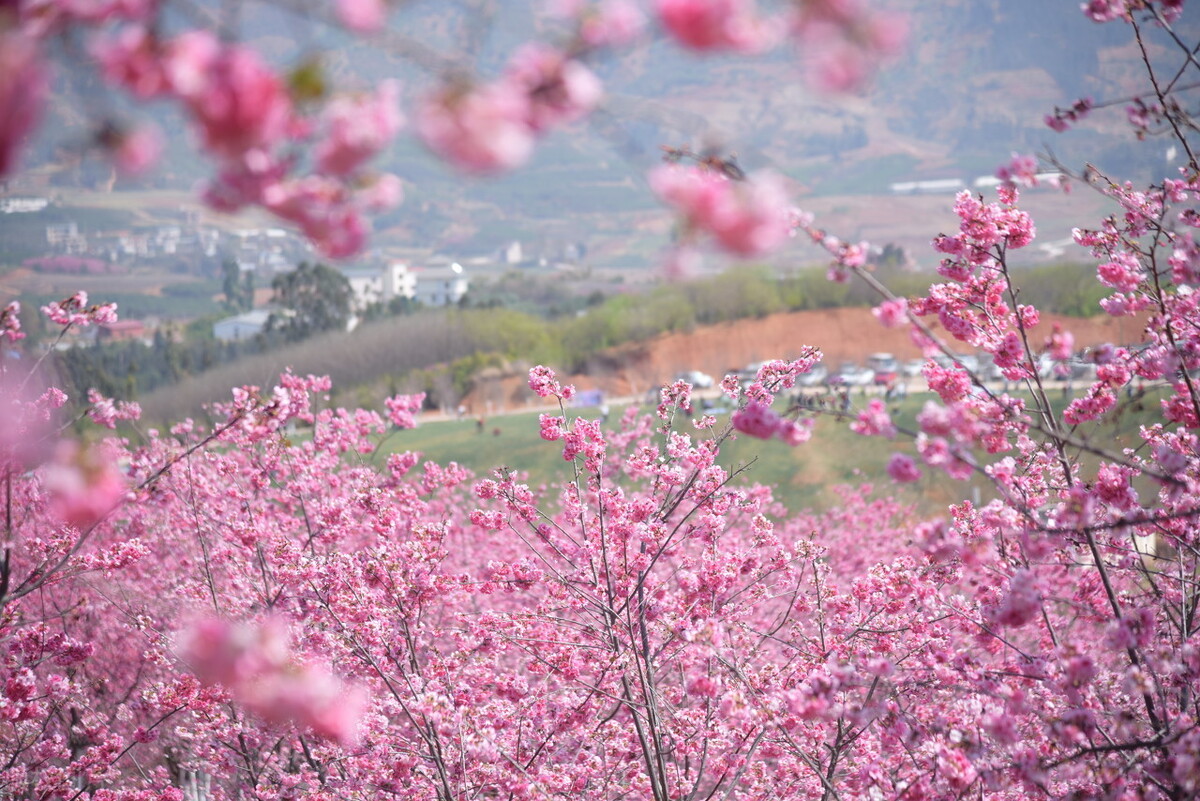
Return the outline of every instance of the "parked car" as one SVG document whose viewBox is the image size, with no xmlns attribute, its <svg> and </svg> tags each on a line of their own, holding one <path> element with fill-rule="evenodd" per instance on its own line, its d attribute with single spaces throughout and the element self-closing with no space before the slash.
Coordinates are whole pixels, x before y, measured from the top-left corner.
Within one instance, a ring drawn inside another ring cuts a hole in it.
<svg viewBox="0 0 1200 801">
<path fill-rule="evenodd" d="M 989 353 L 984 353 L 979 356 L 978 376 L 985 381 L 1000 381 L 1005 380 L 1000 368 L 995 363 L 993 355 Z"/>
<path fill-rule="evenodd" d="M 679 374 L 678 379 L 684 380 L 695 388 L 700 389 L 708 389 L 714 387 L 714 380 L 712 376 L 697 370 L 692 370 Z"/>
<path fill-rule="evenodd" d="M 933 361 L 939 366 L 943 368 L 948 368 L 956 366 L 973 373 L 977 372 L 979 365 L 977 357 L 971 354 L 962 355 L 958 354 L 949 354 L 939 353 L 932 357 Z"/>
<path fill-rule="evenodd" d="M 1039 377 L 1045 379 L 1056 377 L 1055 372 L 1056 363 L 1052 356 L 1048 353 L 1042 353 L 1038 358 L 1036 362 L 1036 369 Z"/>
<path fill-rule="evenodd" d="M 829 384 L 840 384 L 850 386 L 865 386 L 871 384 L 874 379 L 874 371 L 851 362 L 844 362 L 839 367 L 837 371 L 829 380 Z"/>
<path fill-rule="evenodd" d="M 817 363 L 807 372 L 799 375 L 796 382 L 798 386 L 805 387 L 811 387 L 818 386 L 825 382 L 829 374 L 828 368 L 823 364 Z"/>
<path fill-rule="evenodd" d="M 1093 381 L 1096 377 L 1096 363 L 1077 356 L 1072 358 L 1066 363 L 1067 375 L 1073 380 Z"/>
<path fill-rule="evenodd" d="M 758 372 L 766 362 L 755 362 L 747 365 L 736 373 L 740 384 L 744 390 L 751 385 L 757 378 Z"/>
<path fill-rule="evenodd" d="M 866 369 L 872 371 L 873 383 L 880 386 L 890 384 L 898 378 L 900 367 L 899 362 L 892 353 L 873 353 L 867 358 Z"/>
</svg>

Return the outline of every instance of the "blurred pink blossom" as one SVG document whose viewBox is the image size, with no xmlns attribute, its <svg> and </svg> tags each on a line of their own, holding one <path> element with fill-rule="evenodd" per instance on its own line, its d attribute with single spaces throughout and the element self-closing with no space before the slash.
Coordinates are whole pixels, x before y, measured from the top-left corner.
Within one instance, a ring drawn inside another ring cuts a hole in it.
<svg viewBox="0 0 1200 801">
<path fill-rule="evenodd" d="M 375 176 L 360 187 L 355 197 L 363 209 L 370 212 L 384 211 L 393 208 L 401 203 L 404 197 L 403 182 L 395 175 L 387 173 Z"/>
<path fill-rule="evenodd" d="M 66 402 L 66 396 L 59 392 L 48 392 L 37 399 L 29 387 L 30 381 L 27 375 L 15 369 L 10 368 L 0 370 L 0 472 L 15 466 L 22 469 L 35 465 L 49 458 L 52 449 L 53 419 L 54 411 Z"/>
<path fill-rule="evenodd" d="M 807 63 L 809 81 L 820 89 L 833 92 L 848 92 L 861 88 L 883 62 L 895 57 L 901 50 L 908 36 L 907 20 L 902 15 L 875 13 L 856 0 L 831 0 L 827 2 L 812 2 L 803 4 L 793 18 L 792 31 L 803 51 Z"/>
<path fill-rule="evenodd" d="M 580 62 L 569 58 L 561 50 L 542 44 L 530 44 L 522 47 L 512 56 L 505 73 L 506 79 L 526 93 L 528 100 L 528 125 L 535 132 L 543 132 L 554 126 L 571 122 L 585 115 L 597 105 L 603 93 L 602 85 L 594 73 Z"/>
<path fill-rule="evenodd" d="M 387 17 L 387 7 L 384 0 L 337 0 L 336 5 L 337 18 L 342 25 L 348 29 L 357 33 L 371 33 L 382 29 L 386 23 Z"/>
<path fill-rule="evenodd" d="M 211 618 L 197 622 L 179 638 L 178 647 L 179 656 L 204 685 L 222 685 L 237 701 L 269 722 L 277 724 L 293 724 L 309 728 L 323 737 L 349 747 L 357 741 L 357 727 L 366 703 L 366 695 L 359 689 L 346 686 L 323 662 L 301 662 L 291 651 L 287 625 L 275 618 L 257 626 L 231 624 L 222 620 Z"/>
<path fill-rule="evenodd" d="M 983 611 L 986 621 L 1005 627 L 1020 627 L 1032 621 L 1041 610 L 1041 596 L 1035 574 L 1029 570 L 1022 569 L 1015 572 L 1009 582 L 1008 592 L 1003 596 L 999 603 L 985 607 Z"/>
<path fill-rule="evenodd" d="M 641 9 L 629 0 L 603 0 L 584 11 L 580 20 L 579 36 L 591 48 L 620 46 L 627 44 L 636 38 L 645 27 L 646 19 Z"/>
<path fill-rule="evenodd" d="M 879 320 L 880 324 L 887 328 L 892 328 L 902 324 L 908 320 L 906 298 L 895 298 L 882 301 L 880 305 L 872 309 L 873 315 Z"/>
<path fill-rule="evenodd" d="M 915 482 L 921 478 L 922 472 L 913 459 L 905 454 L 894 453 L 887 462 L 886 470 L 889 476 L 895 481 L 901 483 Z"/>
<path fill-rule="evenodd" d="M 399 83 L 393 80 L 384 80 L 375 94 L 338 98 L 328 104 L 323 114 L 327 130 L 326 136 L 316 146 L 315 156 L 319 171 L 332 175 L 344 176 L 353 172 L 390 143 L 403 125 L 403 118 L 398 107 Z"/>
<path fill-rule="evenodd" d="M 90 50 L 100 66 L 105 79 L 112 84 L 123 87 L 140 99 L 147 99 L 161 95 L 169 89 L 170 84 L 160 43 L 153 33 L 143 26 L 125 26 L 113 35 L 96 39 Z"/>
<path fill-rule="evenodd" d="M 110 429 L 114 429 L 118 421 L 139 420 L 141 413 L 141 407 L 137 402 L 117 401 L 102 395 L 95 389 L 90 389 L 88 393 L 88 401 L 91 406 L 87 413 L 89 418 L 94 422 Z"/>
<path fill-rule="evenodd" d="M 743 408 L 735 412 L 732 417 L 732 424 L 735 429 L 750 436 L 762 439 L 770 439 L 778 433 L 783 423 L 782 418 L 768 406 L 753 400 Z"/>
<path fill-rule="evenodd" d="M 53 459 L 42 467 L 42 483 L 49 496 L 51 513 L 65 523 L 83 531 L 102 519 L 119 504 L 128 491 L 128 485 L 123 475 L 115 464 L 109 448 L 103 444 L 85 445 L 73 440 L 60 440 L 56 446 Z"/>
<path fill-rule="evenodd" d="M 109 145 L 114 163 L 121 172 L 130 175 L 137 175 L 151 168 L 160 158 L 164 148 L 164 142 L 160 128 L 151 124 L 147 124 L 116 134 Z"/>
<path fill-rule="evenodd" d="M 696 50 L 734 50 L 744 52 L 760 51 L 770 46 L 774 38 L 770 28 L 758 17 L 753 0 L 656 0 L 656 10 L 663 27 L 683 45 Z"/>
<path fill-rule="evenodd" d="M 416 131 L 424 143 L 435 153 L 459 169 L 473 173 L 492 173 L 520 166 L 531 156 L 534 144 L 534 134 L 528 123 L 531 114 L 529 98 L 518 87 L 505 80 L 496 83 L 474 86 L 448 85 L 425 97 L 418 106 L 416 114 Z"/>
<path fill-rule="evenodd" d="M 24 338 L 25 334 L 21 331 L 20 312 L 20 302 L 15 300 L 8 303 L 4 308 L 0 309 L 0 340 L 7 339 L 12 343 Z"/>
<path fill-rule="evenodd" d="M 707 168 L 664 165 L 653 170 L 648 177 L 651 187 L 662 200 L 679 211 L 690 226 L 710 233 L 724 250 L 739 256 L 750 257 L 763 255 L 777 248 L 790 238 L 792 230 L 791 206 L 781 180 L 772 173 L 758 173 L 743 181 L 733 181 Z"/>
<path fill-rule="evenodd" d="M 263 188 L 261 203 L 279 217 L 296 223 L 323 254 L 332 258 L 344 258 L 359 252 L 366 243 L 367 223 L 342 182 L 325 176 L 311 175 L 303 178 L 274 184 Z"/>
<path fill-rule="evenodd" d="M 1036 156 L 1029 154 L 1021 154 L 1013 153 L 1011 159 L 1008 163 L 998 167 L 995 173 L 996 178 L 1008 184 L 1028 187 L 1038 185 L 1038 164 Z"/>
<path fill-rule="evenodd" d="M 150 19 L 158 5 L 158 0 L 28 0 L 22 4 L 22 21 L 27 29 L 39 36 L 46 36 L 73 22 L 94 25 L 120 20 L 142 22 Z"/>
<path fill-rule="evenodd" d="M 19 148 L 38 123 L 48 87 L 47 70 L 41 60 L 37 45 L 33 40 L 14 31 L 0 32 L 0 179 L 12 172 L 16 167 Z"/>
<path fill-rule="evenodd" d="M 788 419 L 783 420 L 776 434 L 781 441 L 790 446 L 795 447 L 808 442 L 811 438 L 815 421 L 811 417 L 799 421 Z"/>
<path fill-rule="evenodd" d="M 292 120 L 292 105 L 282 79 L 266 66 L 256 52 L 244 47 L 223 44 L 209 31 L 190 31 L 173 40 L 168 50 L 167 67 L 172 89 L 184 102 L 201 133 L 205 148 L 223 158 L 236 160 L 249 150 L 258 147 L 269 147 L 285 137 Z"/>
</svg>

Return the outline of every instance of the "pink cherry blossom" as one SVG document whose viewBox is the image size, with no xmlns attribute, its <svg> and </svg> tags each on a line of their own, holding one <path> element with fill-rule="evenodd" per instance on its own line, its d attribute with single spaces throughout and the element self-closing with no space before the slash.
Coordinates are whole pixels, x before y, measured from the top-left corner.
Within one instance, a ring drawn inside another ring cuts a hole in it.
<svg viewBox="0 0 1200 801">
<path fill-rule="evenodd" d="M 292 121 L 293 111 L 286 88 L 280 77 L 267 67 L 255 52 L 244 47 L 219 43 L 211 34 L 195 31 L 183 35 L 170 42 L 167 55 L 167 73 L 172 89 L 184 102 L 201 134 L 204 147 L 223 159 L 237 160 L 251 149 L 270 146 L 284 138 Z"/>
<path fill-rule="evenodd" d="M 907 321 L 907 301 L 902 298 L 884 300 L 880 305 L 872 309 L 874 315 L 884 327 L 893 328 L 903 324 Z"/>
<path fill-rule="evenodd" d="M 48 87 L 47 69 L 42 62 L 37 44 L 17 31 L 0 31 L 0 178 L 9 175 L 17 166 L 19 149 L 38 123 Z"/>
<path fill-rule="evenodd" d="M 136 127 L 130 130 L 117 133 L 113 142 L 109 144 L 113 160 L 119 170 L 126 175 L 137 175 L 145 172 L 155 165 L 161 156 L 165 145 L 160 129 L 156 125 L 148 124 Z"/>
<path fill-rule="evenodd" d="M 678 210 L 690 226 L 711 234 L 722 248 L 729 252 L 743 257 L 760 256 L 778 248 L 790 238 L 792 230 L 791 209 L 781 179 L 768 173 L 754 175 L 744 182 L 733 181 L 711 170 L 695 167 L 661 166 L 650 173 L 649 180 L 652 188 L 664 201 Z"/>
<path fill-rule="evenodd" d="M 178 646 L 180 659 L 204 684 L 221 684 L 242 704 L 272 723 L 296 724 L 310 728 L 320 736 L 336 740 L 346 747 L 357 743 L 357 727 L 367 699 L 360 689 L 347 689 L 322 663 L 301 662 L 292 654 L 286 625 L 276 619 L 259 626 L 233 625 L 219 619 L 206 619 L 196 623 L 182 637 Z"/>
<path fill-rule="evenodd" d="M 913 459 L 905 454 L 895 453 L 890 457 L 886 467 L 887 473 L 894 481 L 903 483 L 915 482 L 921 478 L 922 472 Z"/>
<path fill-rule="evenodd" d="M 575 387 L 571 385 L 560 385 L 555 373 L 551 368 L 539 365 L 529 369 L 529 387 L 541 398 L 556 397 L 566 402 L 575 396 Z"/>
<path fill-rule="evenodd" d="M 360 33 L 372 33 L 380 30 L 385 26 L 387 19 L 387 6 L 385 0 L 336 0 L 336 11 L 338 19 L 348 30 Z"/>
<path fill-rule="evenodd" d="M 687 47 L 698 50 L 715 50 L 726 49 L 747 52 L 765 49 L 772 42 L 769 28 L 758 16 L 753 0 L 656 0 L 655 8 L 660 20 L 669 33 Z"/>
<path fill-rule="evenodd" d="M 1037 156 L 1014 153 L 1010 162 L 997 168 L 995 175 L 999 180 L 1013 185 L 1026 186 L 1038 186 L 1037 174 L 1038 170 Z"/>
<path fill-rule="evenodd" d="M 397 81 L 385 80 L 379 85 L 377 94 L 336 99 L 327 105 L 323 115 L 327 130 L 325 136 L 316 146 L 315 153 L 318 169 L 327 174 L 341 176 L 349 175 L 388 145 L 402 127 L 403 119 L 398 109 L 399 85 Z"/>
<path fill-rule="evenodd" d="M 58 325 L 84 327 L 94 324 L 114 323 L 117 319 L 116 303 L 88 305 L 88 293 L 81 291 L 65 299 L 51 302 L 40 309 L 50 321 Z"/>
<path fill-rule="evenodd" d="M 297 223 L 322 253 L 331 258 L 345 258 L 355 255 L 365 246 L 368 229 L 360 208 L 341 182 L 324 176 L 312 175 L 301 179 L 271 184 L 263 189 L 261 203 L 279 217 Z"/>
<path fill-rule="evenodd" d="M 866 407 L 851 425 L 851 429 L 856 433 L 866 436 L 881 436 L 892 439 L 896 434 L 896 430 L 884 403 L 880 398 L 873 398 L 868 403 Z"/>
<path fill-rule="evenodd" d="M 814 421 L 810 418 L 799 421 L 784 418 L 775 434 L 781 441 L 790 446 L 795 447 L 810 441 L 812 436 Z"/>
<path fill-rule="evenodd" d="M 506 80 L 525 93 L 528 99 L 528 127 L 539 134 L 553 127 L 577 120 L 592 110 L 599 102 L 603 93 L 600 81 L 586 66 L 557 49 L 542 45 L 526 45 L 514 54 L 505 71 Z"/>
<path fill-rule="evenodd" d="M 849 92 L 861 88 L 882 63 L 895 57 L 901 50 L 907 38 L 907 22 L 899 15 L 874 12 L 861 3 L 840 0 L 836 2 L 811 2 L 803 4 L 794 12 L 791 28 L 808 65 L 807 78 L 819 89 L 832 92 Z"/>
<path fill-rule="evenodd" d="M 755 438 L 764 439 L 769 439 L 778 433 L 783 422 L 779 415 L 767 406 L 756 401 L 752 401 L 743 408 L 734 413 L 732 417 L 732 422 L 735 429 Z"/>
<path fill-rule="evenodd" d="M 164 95 L 170 88 L 167 66 L 164 62 L 163 48 L 154 33 L 141 25 L 122 26 L 115 34 L 95 39 L 91 47 L 92 53 L 100 65 L 106 80 L 111 84 L 123 87 L 140 99 L 148 99 Z"/>
<path fill-rule="evenodd" d="M 636 39 L 642 32 L 646 24 L 646 17 L 640 7 L 629 0 L 602 0 L 596 3 L 578 10 L 579 22 L 579 37 L 591 48 L 616 47 L 628 44 Z"/>
<path fill-rule="evenodd" d="M 88 394 L 88 401 L 91 407 L 88 411 L 89 418 L 94 422 L 114 430 L 118 421 L 130 421 L 139 419 L 141 414 L 141 407 L 137 402 L 117 401 L 103 396 L 93 388 Z"/>
<path fill-rule="evenodd" d="M 389 419 L 397 428 L 404 429 L 415 428 L 417 424 L 415 414 L 421 410 L 426 396 L 424 392 L 408 395 L 399 395 L 385 399 Z"/>
<path fill-rule="evenodd" d="M 128 491 L 128 484 L 115 465 L 112 452 L 106 446 L 84 446 L 70 440 L 62 440 L 58 444 L 52 460 L 42 468 L 42 481 L 50 499 L 52 514 L 63 522 L 81 531 L 87 529 L 115 509 L 124 499 Z"/>
<path fill-rule="evenodd" d="M 475 86 L 448 85 L 428 95 L 419 103 L 416 114 L 416 131 L 428 148 L 456 167 L 470 173 L 492 173 L 514 168 L 524 163 L 532 154 L 535 134 L 528 124 L 531 114 L 529 98 L 520 88 L 506 81 Z"/>
<path fill-rule="evenodd" d="M 1007 592 L 999 603 L 985 611 L 986 617 L 998 625 L 1008 627 L 1019 627 L 1030 623 L 1041 610 L 1041 596 L 1038 588 L 1035 574 L 1028 570 L 1019 570 L 1012 575 Z"/>
<path fill-rule="evenodd" d="M 1107 22 L 1124 16 L 1127 12 L 1126 0 L 1090 0 L 1082 4 L 1083 11 L 1092 20 L 1098 22 Z"/>
<path fill-rule="evenodd" d="M 9 302 L 0 312 L 0 340 L 7 339 L 10 343 L 14 343 L 24 338 L 25 334 L 21 331 L 20 310 L 20 302 L 15 300 Z"/>
<path fill-rule="evenodd" d="M 62 407 L 67 399 L 61 392 L 47 393 L 39 397 L 31 387 L 29 378 L 22 372 L 10 367 L 0 371 L 0 473 L 15 469 L 23 470 L 48 459 L 52 453 L 54 444 L 53 435 L 56 410 Z"/>
</svg>

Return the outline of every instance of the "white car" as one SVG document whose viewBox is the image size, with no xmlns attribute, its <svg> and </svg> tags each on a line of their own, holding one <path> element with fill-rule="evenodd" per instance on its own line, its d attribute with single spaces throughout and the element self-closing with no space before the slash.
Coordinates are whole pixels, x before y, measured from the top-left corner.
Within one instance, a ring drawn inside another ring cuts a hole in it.
<svg viewBox="0 0 1200 801">
<path fill-rule="evenodd" d="M 797 376 L 796 385 L 803 387 L 811 387 L 818 386 L 827 381 L 828 375 L 828 368 L 824 365 L 819 363 L 814 365 L 810 370 Z"/>
<path fill-rule="evenodd" d="M 690 384 L 695 388 L 700 389 L 708 389 L 714 387 L 714 379 L 710 375 L 697 370 L 692 370 L 684 373 L 680 374 L 679 378 Z"/>
<path fill-rule="evenodd" d="M 839 368 L 837 372 L 830 380 L 830 384 L 842 384 L 850 386 L 866 386 L 873 383 L 875 374 L 873 370 L 850 363 L 844 363 Z"/>
</svg>

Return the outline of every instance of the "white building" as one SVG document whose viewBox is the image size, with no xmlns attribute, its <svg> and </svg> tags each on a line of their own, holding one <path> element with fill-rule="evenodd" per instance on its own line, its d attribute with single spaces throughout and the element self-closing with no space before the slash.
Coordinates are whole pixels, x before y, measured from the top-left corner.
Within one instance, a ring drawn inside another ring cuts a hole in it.
<svg viewBox="0 0 1200 801">
<path fill-rule="evenodd" d="M 41 197 L 12 197 L 0 199 L 0 213 L 31 213 L 43 210 L 49 205 L 49 199 Z"/>
<path fill-rule="evenodd" d="M 462 266 L 456 262 L 444 265 L 411 268 L 406 261 L 393 261 L 382 267 L 341 268 L 341 272 L 349 281 L 353 295 L 353 308 L 357 313 L 376 303 L 389 303 L 399 297 L 417 301 L 430 306 L 442 306 L 457 303 L 467 292 L 469 281 Z"/>
<path fill-rule="evenodd" d="M 416 296 L 417 286 L 417 277 L 410 268 L 408 262 L 402 261 L 394 261 L 389 263 L 384 272 L 384 292 L 388 300 L 401 297 L 412 299 Z"/>
<path fill-rule="evenodd" d="M 220 320 L 213 325 L 213 333 L 215 338 L 221 341 L 238 341 L 252 338 L 264 330 L 271 312 L 265 309 L 258 309 Z"/>
<path fill-rule="evenodd" d="M 957 193 L 966 187 L 962 179 L 939 179 L 935 180 L 900 182 L 890 184 L 889 188 L 892 194 L 930 194 Z"/>
<path fill-rule="evenodd" d="M 469 282 L 461 265 L 455 262 L 447 266 L 430 267 L 414 270 L 415 282 L 414 293 L 411 297 L 425 305 L 432 306 L 444 306 L 458 303 L 465 295 L 469 287 Z"/>
<path fill-rule="evenodd" d="M 368 267 L 343 268 L 339 271 L 348 280 L 352 293 L 351 307 L 354 312 L 361 312 L 370 306 L 384 301 L 385 271 Z"/>
<path fill-rule="evenodd" d="M 60 249 L 69 254 L 82 254 L 88 251 L 87 238 L 80 233 L 75 222 L 68 222 L 64 223 L 55 223 L 45 226 L 47 243 L 56 249 Z"/>
</svg>

